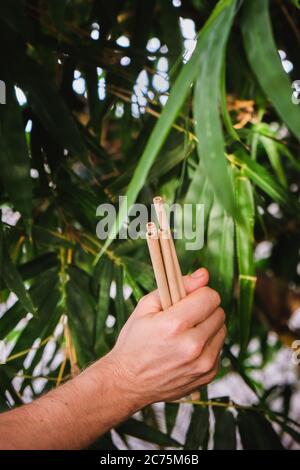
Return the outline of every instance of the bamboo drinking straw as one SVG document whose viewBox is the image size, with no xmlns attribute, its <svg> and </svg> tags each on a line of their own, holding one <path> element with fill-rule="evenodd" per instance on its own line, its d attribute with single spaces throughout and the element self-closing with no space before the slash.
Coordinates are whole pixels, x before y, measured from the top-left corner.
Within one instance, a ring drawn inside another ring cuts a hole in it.
<svg viewBox="0 0 300 470">
<path fill-rule="evenodd" d="M 166 274 L 168 282 L 171 299 L 173 304 L 177 303 L 181 298 L 176 272 L 175 268 L 174 261 L 172 254 L 170 239 L 170 232 L 166 230 L 159 230 L 159 238 L 165 269 Z"/>
<path fill-rule="evenodd" d="M 158 289 L 163 310 L 165 310 L 171 306 L 172 304 L 168 283 L 166 275 L 162 256 L 159 238 L 155 224 L 151 222 L 147 224 L 147 231 L 146 235 L 150 256 Z"/>
<path fill-rule="evenodd" d="M 169 289 L 172 305 L 185 297 L 186 293 L 183 282 L 181 270 L 176 252 L 174 241 L 171 232 L 162 197 L 158 196 L 153 199 L 153 200 L 160 228 L 159 233 L 159 240 L 163 257 L 163 262 L 165 269 L 165 273 L 169 287 Z M 200 400 L 200 391 L 194 391 L 188 398 L 192 400 Z M 153 228 L 155 225 L 152 221 L 149 225 Z"/>
<path fill-rule="evenodd" d="M 170 236 L 170 244 L 171 254 L 173 261 L 178 286 L 180 294 L 180 300 L 186 296 L 186 292 L 184 286 L 182 278 L 182 274 L 178 259 L 176 252 L 174 241 L 172 236 L 169 224 L 168 219 L 164 206 L 164 202 L 162 197 L 158 196 L 153 199 L 154 205 L 156 212 L 157 218 L 159 222 L 160 228 L 169 232 Z"/>
</svg>

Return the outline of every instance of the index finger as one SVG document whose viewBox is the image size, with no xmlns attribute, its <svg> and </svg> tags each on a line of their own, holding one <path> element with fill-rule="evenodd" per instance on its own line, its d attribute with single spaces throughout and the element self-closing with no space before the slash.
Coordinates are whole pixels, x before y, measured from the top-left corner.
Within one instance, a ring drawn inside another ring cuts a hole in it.
<svg viewBox="0 0 300 470">
<path fill-rule="evenodd" d="M 210 316 L 220 304 L 221 300 L 219 294 L 214 290 L 206 286 L 205 287 L 201 287 L 194 291 L 186 297 L 165 311 L 165 315 L 168 315 L 167 321 L 177 321 L 188 327 L 192 327 L 198 324 Z"/>
<path fill-rule="evenodd" d="M 158 290 L 156 290 L 144 296 L 139 303 L 138 308 L 133 314 L 140 316 L 144 314 L 150 313 L 156 313 L 161 312 L 162 308 L 159 295 Z M 204 286 L 208 283 L 209 277 L 208 271 L 204 268 L 200 268 L 190 275 L 183 276 L 183 280 L 185 289 L 188 294 Z"/>
</svg>

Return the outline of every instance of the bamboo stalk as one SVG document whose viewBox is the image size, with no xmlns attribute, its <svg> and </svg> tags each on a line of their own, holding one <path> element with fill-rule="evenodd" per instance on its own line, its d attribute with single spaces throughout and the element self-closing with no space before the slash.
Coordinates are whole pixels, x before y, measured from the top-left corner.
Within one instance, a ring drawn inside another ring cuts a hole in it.
<svg viewBox="0 0 300 470">
<path fill-rule="evenodd" d="M 64 330 L 65 337 L 66 343 L 66 353 L 69 359 L 71 368 L 71 377 L 75 377 L 76 376 L 80 373 L 80 369 L 78 365 L 77 356 L 73 342 L 69 328 L 67 324 L 66 323 Z"/>
<path fill-rule="evenodd" d="M 147 230 L 146 237 L 152 264 L 157 285 L 158 289 L 163 310 L 165 310 L 171 306 L 172 304 L 168 283 L 163 261 L 159 239 L 155 223 L 151 222 L 147 224 Z"/>
<path fill-rule="evenodd" d="M 158 196 L 153 199 L 154 206 L 156 211 L 157 218 L 161 229 L 169 232 L 170 236 L 170 240 L 171 254 L 173 261 L 178 286 L 180 294 L 180 299 L 186 298 L 186 293 L 182 277 L 182 274 L 173 238 L 171 232 L 167 215 L 164 206 L 164 202 L 162 197 Z"/>
<path fill-rule="evenodd" d="M 170 240 L 170 232 L 166 230 L 159 230 L 159 238 L 163 259 L 164 264 L 170 292 L 172 303 L 173 304 L 177 303 L 181 298 L 175 267 L 172 252 Z"/>
</svg>

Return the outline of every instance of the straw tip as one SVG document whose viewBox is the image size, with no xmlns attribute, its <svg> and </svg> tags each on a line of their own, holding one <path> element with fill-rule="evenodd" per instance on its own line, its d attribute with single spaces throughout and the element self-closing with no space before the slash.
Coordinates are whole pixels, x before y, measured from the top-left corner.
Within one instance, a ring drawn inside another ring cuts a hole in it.
<svg viewBox="0 0 300 470">
<path fill-rule="evenodd" d="M 157 228 L 155 223 L 151 221 L 146 224 L 146 237 L 151 239 L 152 238 L 157 238 Z"/>
<path fill-rule="evenodd" d="M 160 196 L 155 196 L 153 199 L 154 204 L 160 204 L 164 202 L 162 197 Z"/>
<path fill-rule="evenodd" d="M 151 221 L 146 224 L 147 231 L 148 229 L 150 230 L 154 228 L 155 227 L 156 227 L 155 223 L 152 221 Z"/>
</svg>

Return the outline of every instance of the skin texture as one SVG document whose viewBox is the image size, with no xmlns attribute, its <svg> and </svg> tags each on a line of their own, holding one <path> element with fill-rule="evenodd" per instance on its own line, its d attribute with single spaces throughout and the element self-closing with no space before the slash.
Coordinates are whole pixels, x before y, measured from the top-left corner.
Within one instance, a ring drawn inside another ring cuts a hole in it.
<svg viewBox="0 0 300 470">
<path fill-rule="evenodd" d="M 217 292 L 208 287 L 208 272 L 204 269 L 200 269 L 191 275 L 183 277 L 188 296 L 162 313 L 158 293 L 154 291 L 141 299 L 136 308 L 121 331 L 115 346 L 109 354 L 99 360 L 75 378 L 31 403 L 1 414 L 0 419 L 0 449 L 77 449 L 86 447 L 101 435 L 145 406 L 158 401 L 167 401 L 184 397 L 199 387 L 212 381 L 218 372 L 220 352 L 226 335 L 224 310 L 220 307 L 220 298 Z"/>
</svg>

